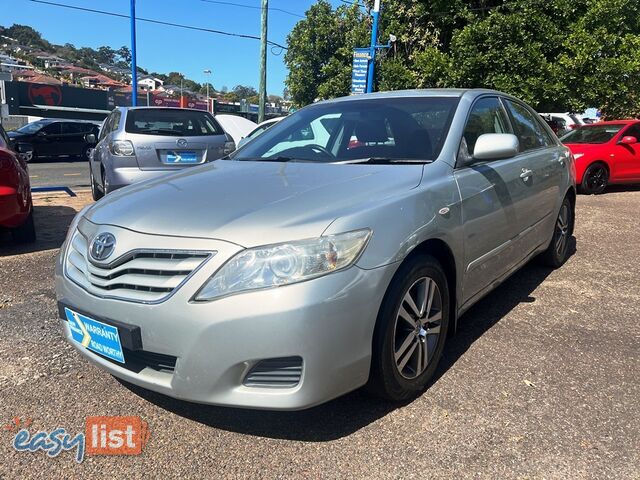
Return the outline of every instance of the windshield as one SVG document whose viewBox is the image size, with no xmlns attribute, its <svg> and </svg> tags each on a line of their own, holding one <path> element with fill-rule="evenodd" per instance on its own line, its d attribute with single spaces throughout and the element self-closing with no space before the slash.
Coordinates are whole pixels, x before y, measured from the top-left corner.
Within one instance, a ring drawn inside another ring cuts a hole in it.
<svg viewBox="0 0 640 480">
<path fill-rule="evenodd" d="M 33 134 L 38 132 L 42 127 L 46 126 L 49 122 L 45 122 L 38 121 L 27 124 L 15 131 L 20 133 L 27 134 Z"/>
<path fill-rule="evenodd" d="M 148 109 L 136 109 L 128 111 L 125 129 L 128 133 L 187 137 L 192 136 L 197 136 L 218 135 L 223 133 L 222 129 L 215 120 L 209 113 L 190 110 L 150 108 Z"/>
<path fill-rule="evenodd" d="M 581 144 L 602 144 L 611 140 L 624 126 L 623 124 L 609 124 L 607 125 L 594 125 L 584 126 L 572 131 L 561 138 L 562 143 Z"/>
<path fill-rule="evenodd" d="M 445 140 L 459 98 L 447 97 L 399 97 L 395 98 L 359 99 L 314 105 L 304 108 L 274 125 L 231 156 L 233 160 L 332 162 L 365 160 L 388 161 L 431 161 L 437 159 Z"/>
</svg>

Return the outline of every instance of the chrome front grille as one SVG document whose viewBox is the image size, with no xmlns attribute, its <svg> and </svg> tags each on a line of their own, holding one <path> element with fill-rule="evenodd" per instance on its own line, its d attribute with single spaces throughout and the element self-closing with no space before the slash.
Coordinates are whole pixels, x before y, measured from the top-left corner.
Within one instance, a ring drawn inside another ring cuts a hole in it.
<svg viewBox="0 0 640 480">
<path fill-rule="evenodd" d="M 136 249 L 123 254 L 108 264 L 100 265 L 89 258 L 89 241 L 80 230 L 75 230 L 68 247 L 65 264 L 65 275 L 74 282 L 92 294 L 102 297 L 145 303 L 156 303 L 164 300 L 182 285 L 214 252 L 195 252 L 175 250 Z"/>
</svg>

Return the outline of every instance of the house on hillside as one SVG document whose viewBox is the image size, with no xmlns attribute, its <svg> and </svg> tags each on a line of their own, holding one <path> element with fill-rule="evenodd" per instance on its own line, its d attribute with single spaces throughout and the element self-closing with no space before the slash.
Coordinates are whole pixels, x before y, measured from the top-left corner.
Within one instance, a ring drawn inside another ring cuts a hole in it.
<svg viewBox="0 0 640 480">
<path fill-rule="evenodd" d="M 156 77 L 149 75 L 142 75 L 138 77 L 138 86 L 148 90 L 153 91 L 160 89 L 164 85 L 164 81 Z"/>
<path fill-rule="evenodd" d="M 123 83 L 119 82 L 101 74 L 91 75 L 81 77 L 80 80 L 81 84 L 86 88 L 113 89 L 116 89 L 125 86 Z"/>
<path fill-rule="evenodd" d="M 115 74 L 126 77 L 131 77 L 131 72 L 129 69 L 116 66 L 117 65 L 107 64 L 102 63 L 104 64 L 99 64 L 100 69 L 105 72 Z"/>
</svg>

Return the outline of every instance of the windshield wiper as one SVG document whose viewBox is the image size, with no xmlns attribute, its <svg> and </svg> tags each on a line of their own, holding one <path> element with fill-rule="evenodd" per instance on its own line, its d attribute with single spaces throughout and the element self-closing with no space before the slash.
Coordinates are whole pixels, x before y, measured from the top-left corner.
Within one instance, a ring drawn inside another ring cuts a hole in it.
<svg viewBox="0 0 640 480">
<path fill-rule="evenodd" d="M 423 160 L 403 158 L 379 157 L 368 157 L 358 159 L 348 160 L 335 162 L 335 163 L 348 164 L 425 164 L 432 163 L 434 160 Z"/>
<path fill-rule="evenodd" d="M 256 157 L 234 158 L 230 158 L 231 160 L 246 161 L 272 162 L 288 162 L 298 160 L 291 157 L 281 156 L 275 157 Z"/>
</svg>

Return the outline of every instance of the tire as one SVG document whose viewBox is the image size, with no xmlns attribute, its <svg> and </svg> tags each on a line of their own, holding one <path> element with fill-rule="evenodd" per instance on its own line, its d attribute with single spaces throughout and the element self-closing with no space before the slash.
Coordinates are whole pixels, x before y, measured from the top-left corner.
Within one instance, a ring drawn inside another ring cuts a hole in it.
<svg viewBox="0 0 640 480">
<path fill-rule="evenodd" d="M 439 262 L 431 255 L 416 255 L 405 262 L 395 275 L 385 295 L 378 316 L 374 333 L 371 371 L 367 390 L 377 396 L 396 402 L 404 402 L 420 394 L 427 386 L 439 363 L 447 336 L 450 315 L 449 308 L 449 290 L 446 276 Z M 427 307 L 429 297 L 432 298 L 430 309 Z M 413 307 L 409 301 L 408 296 L 413 302 Z M 433 292 L 432 297 L 427 292 Z"/>
<path fill-rule="evenodd" d="M 11 230 L 13 240 L 15 243 L 22 244 L 32 243 L 36 241 L 36 235 L 34 222 L 33 215 L 33 209 L 23 224 Z"/>
<path fill-rule="evenodd" d="M 92 169 L 90 166 L 90 176 L 91 192 L 93 200 L 96 201 L 100 200 L 104 195 L 103 191 L 101 191 L 95 181 L 95 180 Z"/>
<path fill-rule="evenodd" d="M 89 146 L 85 146 L 82 150 L 81 154 L 79 158 L 81 160 L 86 161 L 90 161 L 90 154 L 93 147 Z"/>
<path fill-rule="evenodd" d="M 605 191 L 608 184 L 609 174 L 608 167 L 603 163 L 597 162 L 592 164 L 585 170 L 580 188 L 581 192 L 585 194 L 599 194 Z"/>
<path fill-rule="evenodd" d="M 569 240 L 572 234 L 575 219 L 574 216 L 574 210 L 568 197 L 565 197 L 562 204 L 555 223 L 553 237 L 547 249 L 542 253 L 540 257 L 543 263 L 548 266 L 554 268 L 558 268 L 564 264 L 568 257 L 568 252 Z"/>
</svg>

